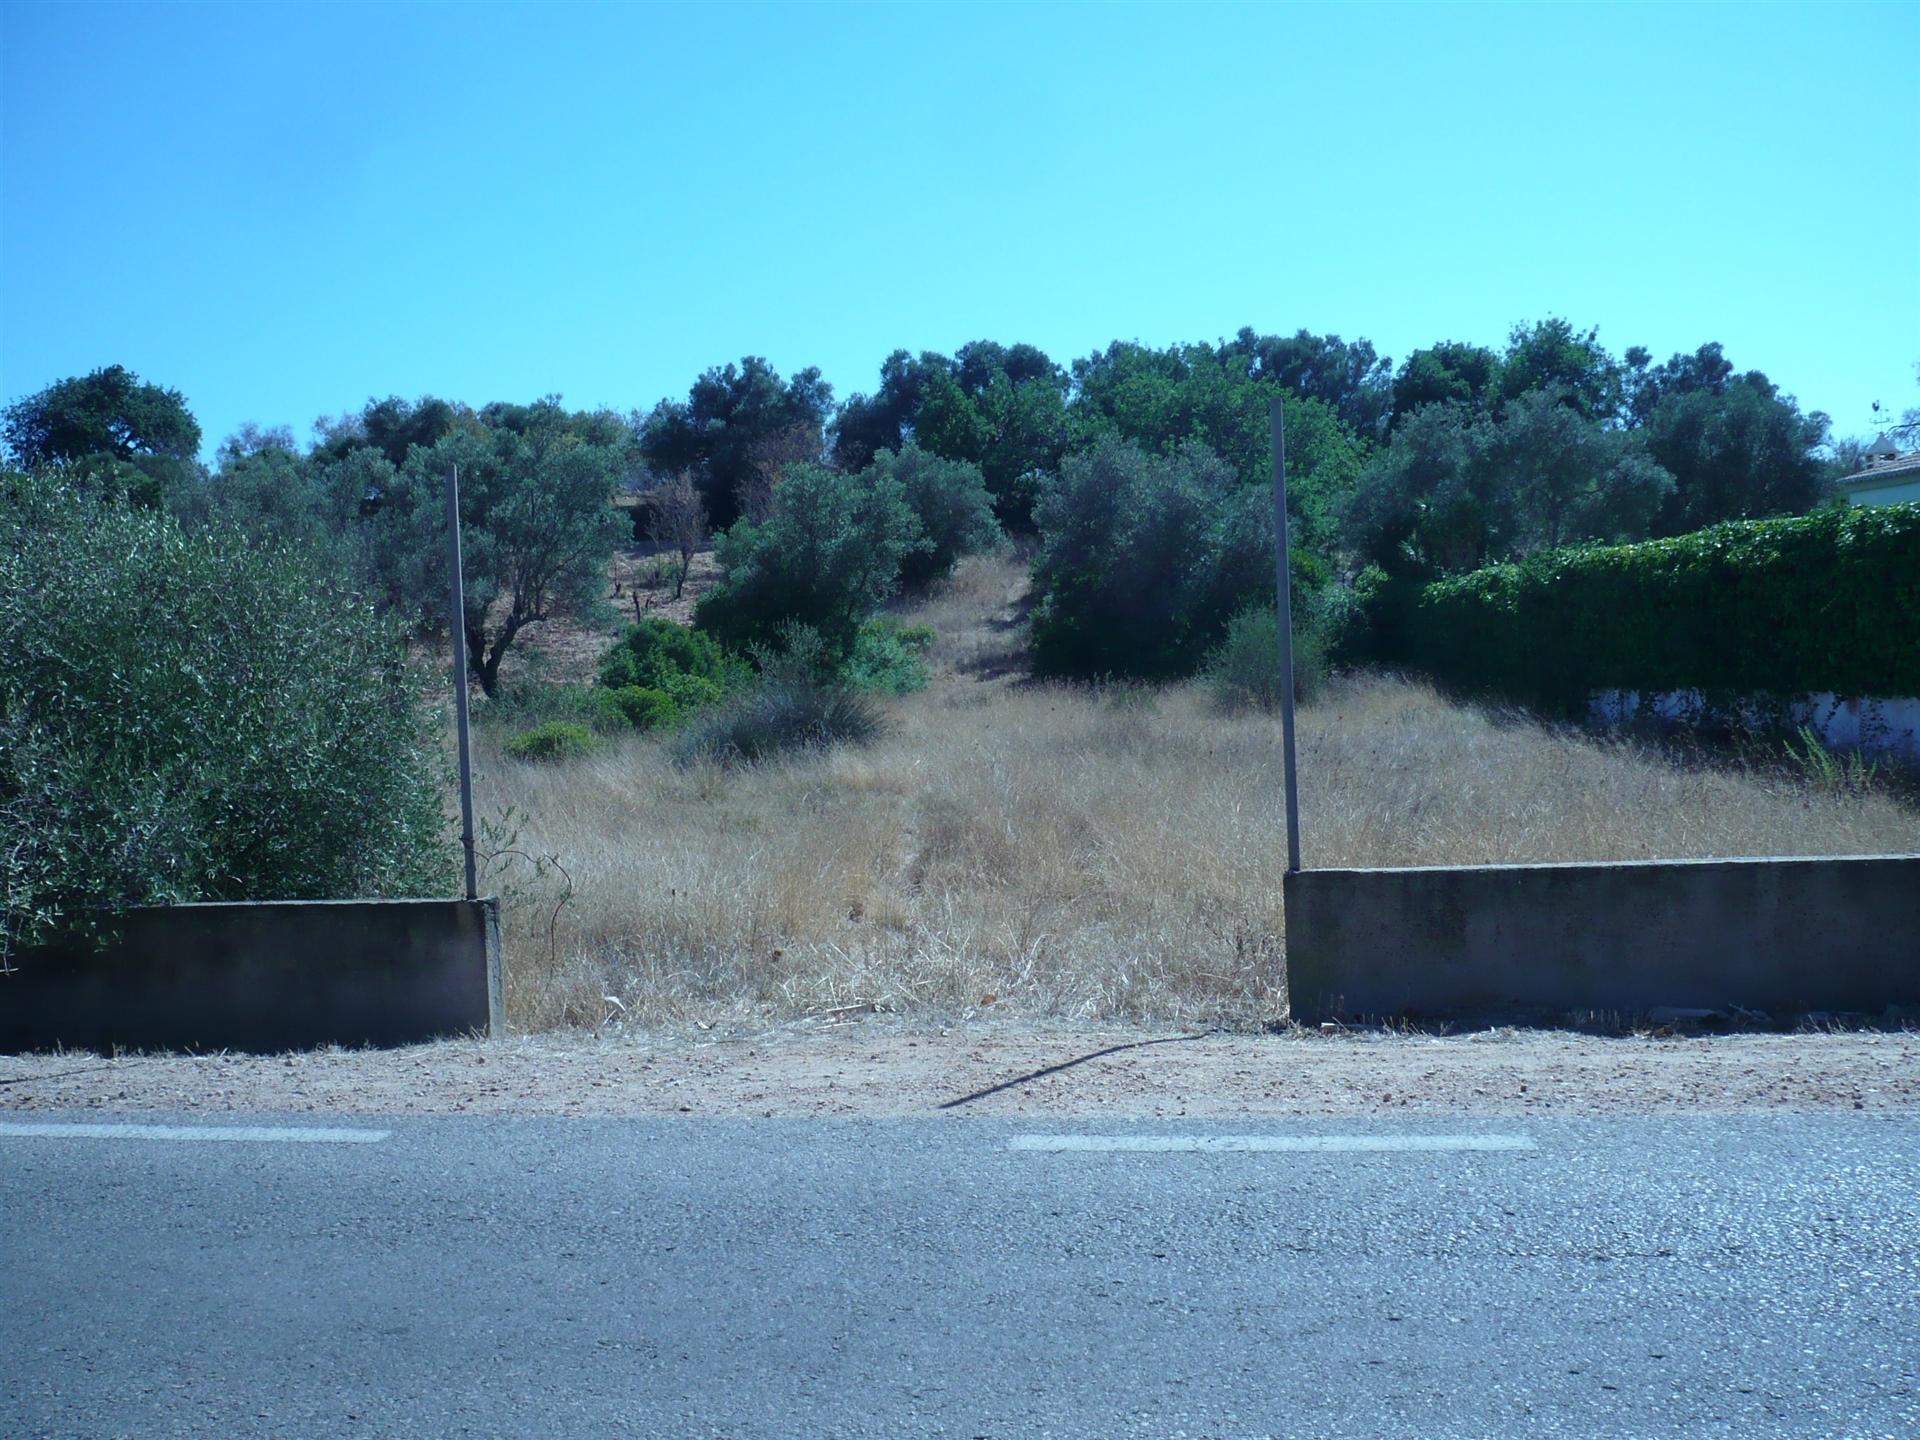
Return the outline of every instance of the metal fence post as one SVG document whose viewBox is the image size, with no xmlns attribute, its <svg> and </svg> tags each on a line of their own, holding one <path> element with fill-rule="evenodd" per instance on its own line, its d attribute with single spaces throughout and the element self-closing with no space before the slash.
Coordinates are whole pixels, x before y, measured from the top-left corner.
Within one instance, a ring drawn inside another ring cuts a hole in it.
<svg viewBox="0 0 1920 1440">
<path fill-rule="evenodd" d="M 457 727 L 462 836 L 466 900 L 477 900 L 477 885 L 472 793 L 466 639 L 464 620 L 464 593 L 457 465 L 451 468 L 447 494 L 447 514 L 449 538 L 452 661 Z"/>
<path fill-rule="evenodd" d="M 1287 874 L 1302 870 L 1298 809 L 1295 734 L 1295 702 L 1290 587 L 1290 554 L 1284 466 L 1284 418 L 1282 397 L 1275 395 L 1269 400 L 1275 525 L 1278 634 L 1280 657 L 1285 800 L 1288 848 Z"/>
</svg>

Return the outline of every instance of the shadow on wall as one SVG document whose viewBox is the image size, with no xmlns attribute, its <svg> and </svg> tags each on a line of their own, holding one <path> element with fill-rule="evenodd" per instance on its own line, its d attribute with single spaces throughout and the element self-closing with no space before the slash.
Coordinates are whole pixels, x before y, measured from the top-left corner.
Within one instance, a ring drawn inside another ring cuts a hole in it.
<svg viewBox="0 0 1920 1440">
<path fill-rule="evenodd" d="M 137 908 L 114 917 L 112 937 L 103 949 L 83 939 L 24 952 L 0 979 L 0 1052 L 51 1048 L 229 1050 L 269 1053 L 326 1046 L 399 1046 L 468 1033 L 499 1033 L 503 1012 L 497 900 L 487 899 L 192 904 Z"/>
<path fill-rule="evenodd" d="M 1285 877 L 1286 950 L 1292 1017 L 1302 1023 L 1385 1019 L 1535 1021 L 1588 1012 L 1643 1013 L 1661 1007 L 1714 1009 L 1735 1006 L 1781 1018 L 1821 1011 L 1871 1014 L 1920 1005 L 1920 856 L 1901 856 L 1307 871 Z"/>
</svg>

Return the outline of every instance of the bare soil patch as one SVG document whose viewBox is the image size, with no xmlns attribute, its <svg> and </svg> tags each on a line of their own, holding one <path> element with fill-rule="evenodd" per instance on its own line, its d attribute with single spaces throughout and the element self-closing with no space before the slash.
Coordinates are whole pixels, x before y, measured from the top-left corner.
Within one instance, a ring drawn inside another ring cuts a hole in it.
<svg viewBox="0 0 1920 1440">
<path fill-rule="evenodd" d="M 742 1116 L 1054 1115 L 1072 1117 L 1382 1117 L 1430 1114 L 1502 1116 L 1920 1109 L 1920 1033 L 1909 1031 L 1730 1035 L 1701 1038 L 1596 1037 L 1560 1032 L 1491 1031 L 1444 1037 L 1362 1033 L 1198 1034 L 1144 1028 L 1007 1024 L 905 1029 L 879 1020 L 716 1039 L 697 1032 L 605 1036 L 562 1033 L 374 1052 L 333 1051 L 275 1057 L 225 1055 L 104 1058 L 77 1054 L 0 1057 L 0 1109 L 401 1115 L 456 1113 L 615 1116 L 685 1113 Z"/>
</svg>

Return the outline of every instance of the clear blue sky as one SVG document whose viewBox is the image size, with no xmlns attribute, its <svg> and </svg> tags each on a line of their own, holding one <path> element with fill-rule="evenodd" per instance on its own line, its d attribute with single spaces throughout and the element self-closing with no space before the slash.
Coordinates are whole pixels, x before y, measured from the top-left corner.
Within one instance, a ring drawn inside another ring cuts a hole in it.
<svg viewBox="0 0 1920 1440">
<path fill-rule="evenodd" d="M 542 7 L 13 4 L 0 11 L 0 398 L 116 361 L 185 392 L 212 446 L 244 420 L 295 427 L 389 393 L 647 407 L 713 364 L 762 353 L 784 372 L 817 363 L 840 396 L 871 387 L 888 351 L 1026 339 L 1064 361 L 1121 337 L 1155 343 L 1303 327 L 1369 337 L 1394 359 L 1443 337 L 1497 343 L 1513 322 L 1554 313 L 1660 356 L 1715 339 L 1854 434 L 1869 429 L 1868 402 L 1920 403 L 1920 116 L 1913 84 L 1920 6 L 1484 7 Z"/>
</svg>

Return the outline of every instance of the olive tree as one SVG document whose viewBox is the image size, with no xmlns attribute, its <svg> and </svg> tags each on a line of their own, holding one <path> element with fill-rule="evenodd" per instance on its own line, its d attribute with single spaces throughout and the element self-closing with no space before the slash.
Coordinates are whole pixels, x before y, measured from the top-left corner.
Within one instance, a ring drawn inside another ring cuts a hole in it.
<svg viewBox="0 0 1920 1440">
<path fill-rule="evenodd" d="M 445 894 L 453 879 L 438 718 L 423 706 L 420 679 L 409 671 L 401 626 L 382 618 L 339 569 L 293 545 L 255 543 L 230 524 L 190 530 L 161 510 L 94 501 L 57 477 L 0 476 L 0 733 L 0 961 L 58 928 L 128 905 L 214 900 L 334 898 Z"/>
<path fill-rule="evenodd" d="M 465 587 L 464 635 L 471 672 L 488 697 L 497 694 L 502 661 L 523 629 L 563 615 L 589 616 L 603 604 L 608 562 L 627 525 L 612 502 L 624 458 L 615 446 L 591 442 L 558 425 L 519 433 L 467 423 L 429 447 L 414 446 L 395 478 L 394 490 L 377 519 L 386 531 L 378 547 L 390 590 L 407 598 L 418 621 L 431 627 L 444 612 L 447 592 L 444 495 L 452 472 L 458 466 Z"/>
</svg>

